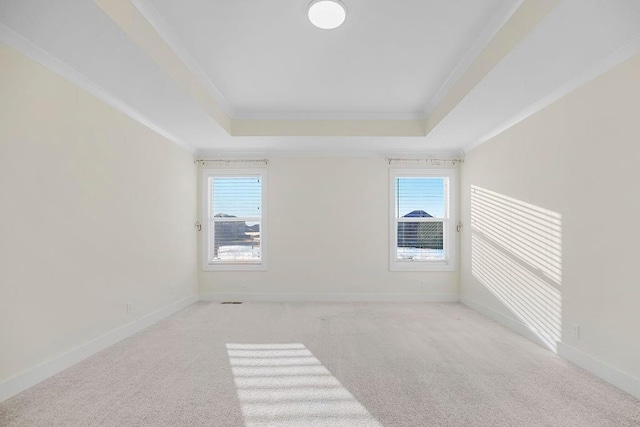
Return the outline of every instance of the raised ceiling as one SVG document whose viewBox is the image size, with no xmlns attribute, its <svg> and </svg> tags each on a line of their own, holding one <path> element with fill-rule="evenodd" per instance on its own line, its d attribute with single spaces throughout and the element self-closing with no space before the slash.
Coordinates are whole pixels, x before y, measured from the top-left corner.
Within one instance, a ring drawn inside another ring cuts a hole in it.
<svg viewBox="0 0 640 427">
<path fill-rule="evenodd" d="M 428 104 L 460 61 L 487 28 L 495 28 L 514 8 L 515 0 L 438 1 L 412 0 L 394 1 L 384 0 L 350 0 L 346 2 L 349 11 L 346 22 L 339 28 L 329 31 L 316 28 L 307 19 L 306 0 L 284 0 L 272 1 L 256 0 L 228 1 L 194 0 L 186 2 L 171 0 L 148 0 L 148 6 L 156 8 L 157 14 L 201 67 L 227 101 L 235 117 L 254 118 L 423 118 Z"/>
<path fill-rule="evenodd" d="M 346 23 L 334 31 L 314 28 L 305 17 L 308 0 L 253 0 L 233 1 L 211 0 L 72 0 L 49 2 L 38 0 L 8 0 L 0 2 L 0 39 L 166 137 L 194 151 L 224 153 L 286 153 L 415 154 L 437 151 L 453 153 L 473 146 L 527 117 L 575 88 L 640 51 L 640 3 L 636 0 L 409 0 L 344 0 L 349 10 Z"/>
</svg>

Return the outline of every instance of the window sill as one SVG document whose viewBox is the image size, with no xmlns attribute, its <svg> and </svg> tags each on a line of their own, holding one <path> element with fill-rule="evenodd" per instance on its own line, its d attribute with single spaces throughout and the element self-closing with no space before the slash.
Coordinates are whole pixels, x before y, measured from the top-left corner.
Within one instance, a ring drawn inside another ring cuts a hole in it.
<svg viewBox="0 0 640 427">
<path fill-rule="evenodd" d="M 395 261 L 390 263 L 390 271 L 395 272 L 452 272 L 456 270 L 455 265 L 449 262 L 438 262 L 416 261 L 399 262 Z"/>
<path fill-rule="evenodd" d="M 234 264 L 207 264 L 203 266 L 203 271 L 267 271 L 267 267 L 265 263 L 257 264 L 248 263 L 244 264 L 240 263 Z"/>
</svg>

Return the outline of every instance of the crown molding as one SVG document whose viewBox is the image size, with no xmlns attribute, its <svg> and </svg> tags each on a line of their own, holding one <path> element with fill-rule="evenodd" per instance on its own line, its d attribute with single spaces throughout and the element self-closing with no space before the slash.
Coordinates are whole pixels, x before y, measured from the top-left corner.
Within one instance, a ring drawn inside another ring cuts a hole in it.
<svg viewBox="0 0 640 427">
<path fill-rule="evenodd" d="M 279 112 L 257 111 L 237 111 L 234 119 L 239 120 L 333 120 L 337 121 L 358 120 L 390 120 L 399 121 L 424 120 L 426 117 L 423 112 L 305 112 L 283 111 Z"/>
<path fill-rule="evenodd" d="M 230 116 L 210 92 L 210 86 L 201 81 L 202 76 L 197 75 L 162 37 L 147 18 L 141 12 L 131 0 L 92 0 L 98 7 L 141 49 L 198 105 L 227 132 L 231 131 L 232 125 Z"/>
<path fill-rule="evenodd" d="M 132 3 L 139 12 L 149 23 L 155 30 L 160 37 L 174 52 L 189 70 L 207 90 L 229 117 L 234 118 L 236 113 L 233 108 L 221 92 L 215 85 L 199 63 L 193 57 L 188 50 L 179 40 L 176 34 L 167 24 L 150 0 L 131 0 Z"/>
<path fill-rule="evenodd" d="M 33 43 L 4 25 L 0 23 L 0 40 L 4 43 L 80 88 L 112 107 L 189 152 L 194 152 L 194 148 L 189 144 L 155 125 L 152 121 L 147 118 L 143 114 L 120 99 L 112 95 L 102 87 L 84 75 L 39 47 Z"/>
<path fill-rule="evenodd" d="M 526 37 L 537 27 L 562 0 L 524 0 L 486 46 L 446 93 L 441 100 L 431 111 L 424 123 L 425 134 L 427 135 L 465 99 L 492 70 Z"/>
<path fill-rule="evenodd" d="M 453 69 L 435 94 L 431 98 L 422 112 L 425 117 L 429 115 L 444 98 L 447 94 L 458 81 L 467 71 L 477 58 L 490 43 L 521 6 L 524 0 L 518 0 L 506 9 L 506 13 L 496 15 L 492 21 L 484 29 Z"/>
<path fill-rule="evenodd" d="M 269 159 L 282 158 L 377 158 L 385 160 L 389 158 L 400 158 L 409 160 L 413 159 L 418 160 L 427 158 L 456 159 L 460 159 L 464 157 L 464 153 L 460 150 L 435 150 L 413 151 L 373 150 L 366 151 L 362 150 L 318 150 L 314 149 L 304 150 L 261 150 L 249 149 L 245 150 L 231 149 L 209 149 L 195 151 L 194 157 L 198 159 L 203 158 L 211 158 L 227 160 L 238 159 L 247 159 L 264 158 Z"/>
<path fill-rule="evenodd" d="M 355 137 L 425 137 L 422 120 L 241 120 L 235 119 L 232 123 L 231 136 L 332 136 Z"/>
<path fill-rule="evenodd" d="M 469 152 L 507 130 L 568 95 L 575 90 L 598 77 L 616 66 L 629 59 L 636 54 L 640 53 L 640 37 L 639 37 L 616 51 L 584 72 L 575 77 L 540 99 L 492 130 L 482 137 L 464 146 L 462 150 L 465 154 Z"/>
</svg>

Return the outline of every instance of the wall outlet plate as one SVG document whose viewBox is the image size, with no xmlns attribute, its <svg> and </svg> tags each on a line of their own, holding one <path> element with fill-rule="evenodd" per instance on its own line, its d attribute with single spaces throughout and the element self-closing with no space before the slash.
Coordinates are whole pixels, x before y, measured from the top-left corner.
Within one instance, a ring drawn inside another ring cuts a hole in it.
<svg viewBox="0 0 640 427">
<path fill-rule="evenodd" d="M 571 327 L 571 334 L 572 338 L 576 339 L 580 339 L 581 337 L 581 326 L 578 324 L 573 324 Z"/>
<path fill-rule="evenodd" d="M 127 314 L 130 315 L 134 313 L 135 311 L 135 307 L 133 302 L 128 302 L 126 305 Z"/>
</svg>

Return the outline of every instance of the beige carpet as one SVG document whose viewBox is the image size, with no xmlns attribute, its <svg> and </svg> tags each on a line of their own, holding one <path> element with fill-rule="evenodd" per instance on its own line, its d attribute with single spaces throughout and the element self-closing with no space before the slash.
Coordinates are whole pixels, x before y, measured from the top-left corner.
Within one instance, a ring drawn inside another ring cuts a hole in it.
<svg viewBox="0 0 640 427">
<path fill-rule="evenodd" d="M 235 306 L 200 302 L 145 331 L 106 350 L 19 395 L 0 404 L 0 425 L 5 426 L 199 426 L 581 426 L 640 426 L 640 401 L 635 399 L 460 304 L 417 304 L 247 303 Z"/>
</svg>

